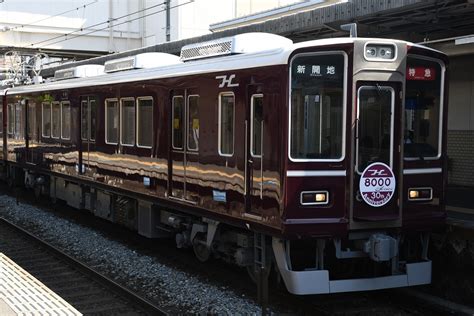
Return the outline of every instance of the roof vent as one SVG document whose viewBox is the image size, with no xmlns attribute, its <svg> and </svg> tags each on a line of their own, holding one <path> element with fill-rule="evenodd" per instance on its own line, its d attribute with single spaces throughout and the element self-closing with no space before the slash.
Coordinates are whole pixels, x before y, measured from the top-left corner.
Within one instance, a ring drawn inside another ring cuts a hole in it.
<svg viewBox="0 0 474 316">
<path fill-rule="evenodd" d="M 171 54 L 155 52 L 149 53 L 144 53 L 133 56 L 116 59 L 105 62 L 105 67 L 104 71 L 107 73 L 136 69 L 152 68 L 180 63 L 179 57 Z"/>
<path fill-rule="evenodd" d="M 246 33 L 205 42 L 187 45 L 184 46 L 181 50 L 181 60 L 186 61 L 211 57 L 244 53 L 249 53 L 290 46 L 293 42 L 289 39 L 278 35 L 267 33 L 259 33 Z"/>
<path fill-rule="evenodd" d="M 80 78 L 91 77 L 103 74 L 104 70 L 104 66 L 100 65 L 81 65 L 74 67 L 68 68 L 55 71 L 54 76 L 54 80 L 63 80 L 67 79 Z"/>
</svg>

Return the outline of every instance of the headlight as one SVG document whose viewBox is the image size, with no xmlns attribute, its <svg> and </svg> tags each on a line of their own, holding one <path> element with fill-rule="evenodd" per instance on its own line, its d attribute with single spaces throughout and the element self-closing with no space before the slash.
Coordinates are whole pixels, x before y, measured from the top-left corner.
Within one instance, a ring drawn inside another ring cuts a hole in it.
<svg viewBox="0 0 474 316">
<path fill-rule="evenodd" d="M 391 60 L 395 59 L 395 45 L 387 44 L 368 44 L 365 48 L 365 56 L 367 60 Z"/>
<path fill-rule="evenodd" d="M 303 205 L 327 205 L 329 202 L 329 192 L 327 191 L 302 191 L 300 197 L 300 203 Z"/>
<path fill-rule="evenodd" d="M 410 188 L 408 191 L 408 200 L 411 201 L 431 201 L 433 198 L 433 189 L 429 187 L 425 187 L 421 188 L 422 187 L 418 188 Z"/>
</svg>

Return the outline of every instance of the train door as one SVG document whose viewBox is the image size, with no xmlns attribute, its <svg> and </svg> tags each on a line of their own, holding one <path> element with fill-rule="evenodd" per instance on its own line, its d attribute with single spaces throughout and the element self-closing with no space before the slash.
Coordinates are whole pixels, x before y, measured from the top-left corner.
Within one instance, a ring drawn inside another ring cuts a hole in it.
<svg viewBox="0 0 474 316">
<path fill-rule="evenodd" d="M 246 168 L 245 172 L 246 176 L 245 182 L 246 208 L 246 213 L 257 215 L 261 215 L 263 204 L 264 174 L 264 168 L 263 164 L 264 160 L 263 148 L 264 142 L 264 128 L 265 124 L 264 117 L 264 98 L 261 85 L 253 85 L 248 87 L 247 106 L 246 135 L 246 146 L 245 150 L 246 160 Z"/>
<path fill-rule="evenodd" d="M 97 110 L 97 97 L 93 96 L 81 96 L 80 106 L 81 126 L 80 134 L 82 143 L 82 165 L 80 173 L 87 174 L 90 169 L 92 159 L 91 154 L 95 149 L 96 132 Z"/>
<path fill-rule="evenodd" d="M 169 196 L 173 198 L 182 200 L 187 202 L 196 203 L 198 200 L 199 187 L 198 186 L 199 174 L 196 173 L 196 165 L 199 160 L 199 95 L 196 89 L 174 90 L 171 95 L 171 130 L 170 163 L 171 165 L 169 187 Z"/>
<path fill-rule="evenodd" d="M 356 96 L 357 98 L 356 127 L 354 143 L 355 147 L 352 219 L 351 224 L 356 228 L 370 227 L 371 225 L 400 226 L 401 216 L 399 203 L 400 169 L 400 124 L 396 123 L 401 121 L 400 115 L 401 101 L 400 97 L 401 85 L 387 82 L 379 83 L 364 82 L 357 84 Z"/>
</svg>

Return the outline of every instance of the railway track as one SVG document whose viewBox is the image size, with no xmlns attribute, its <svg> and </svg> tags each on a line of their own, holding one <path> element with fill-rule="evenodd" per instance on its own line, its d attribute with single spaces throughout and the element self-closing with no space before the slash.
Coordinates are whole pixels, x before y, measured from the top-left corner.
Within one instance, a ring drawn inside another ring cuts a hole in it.
<svg viewBox="0 0 474 316">
<path fill-rule="evenodd" d="M 0 252 L 2 252 L 39 280 L 85 315 L 98 314 L 108 315 L 112 314 L 129 315 L 164 315 L 169 314 L 159 306 L 136 294 L 103 275 L 90 268 L 46 242 L 36 237 L 22 228 L 0 217 Z"/>
<path fill-rule="evenodd" d="M 100 220 L 85 213 L 74 212 L 64 205 L 59 205 L 56 210 L 52 210 L 46 201 L 34 201 L 26 192 L 22 191 L 22 201 L 36 205 L 40 204 L 44 210 L 82 226 L 89 227 L 107 235 L 110 239 L 119 241 L 135 252 L 154 257 L 159 261 L 207 280 L 221 287 L 223 285 L 222 280 L 226 280 L 224 284 L 239 294 L 255 298 L 255 286 L 250 281 L 243 270 L 224 264 L 220 261 L 212 261 L 205 264 L 196 263 L 190 264 L 195 261 L 191 252 L 180 251 L 175 248 L 173 241 L 163 240 L 157 243 L 139 236 L 137 234 L 113 224 Z M 390 290 L 365 293 L 345 293 L 329 295 L 318 295 L 301 297 L 290 295 L 280 288 L 272 286 L 269 305 L 270 310 L 288 314 L 309 315 L 315 314 L 321 315 L 412 315 L 453 314 L 451 310 L 440 310 L 429 304 L 424 304 L 403 295 L 397 290 Z M 2 252 L 3 227 L 0 219 L 0 252 Z M 74 306 L 74 301 L 63 295 L 56 288 L 50 287 Z M 178 308 L 174 311 L 185 312 L 187 308 Z M 159 312 L 141 312 L 143 314 L 159 314 Z M 12 256 L 10 257 L 23 266 L 23 264 Z M 239 310 L 229 310 L 230 314 Z M 136 314 L 140 312 L 132 312 Z"/>
</svg>

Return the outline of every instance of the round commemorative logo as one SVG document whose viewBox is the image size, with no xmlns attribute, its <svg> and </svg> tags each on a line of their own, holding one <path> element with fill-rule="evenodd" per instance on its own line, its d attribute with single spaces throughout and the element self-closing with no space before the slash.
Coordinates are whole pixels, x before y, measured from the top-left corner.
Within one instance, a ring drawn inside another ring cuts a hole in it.
<svg viewBox="0 0 474 316">
<path fill-rule="evenodd" d="M 361 176 L 359 185 L 361 194 L 364 201 L 371 206 L 376 207 L 381 207 L 390 201 L 394 193 L 396 185 L 396 181 L 393 173 L 389 166 L 380 162 L 375 162 L 366 167 Z"/>
</svg>

